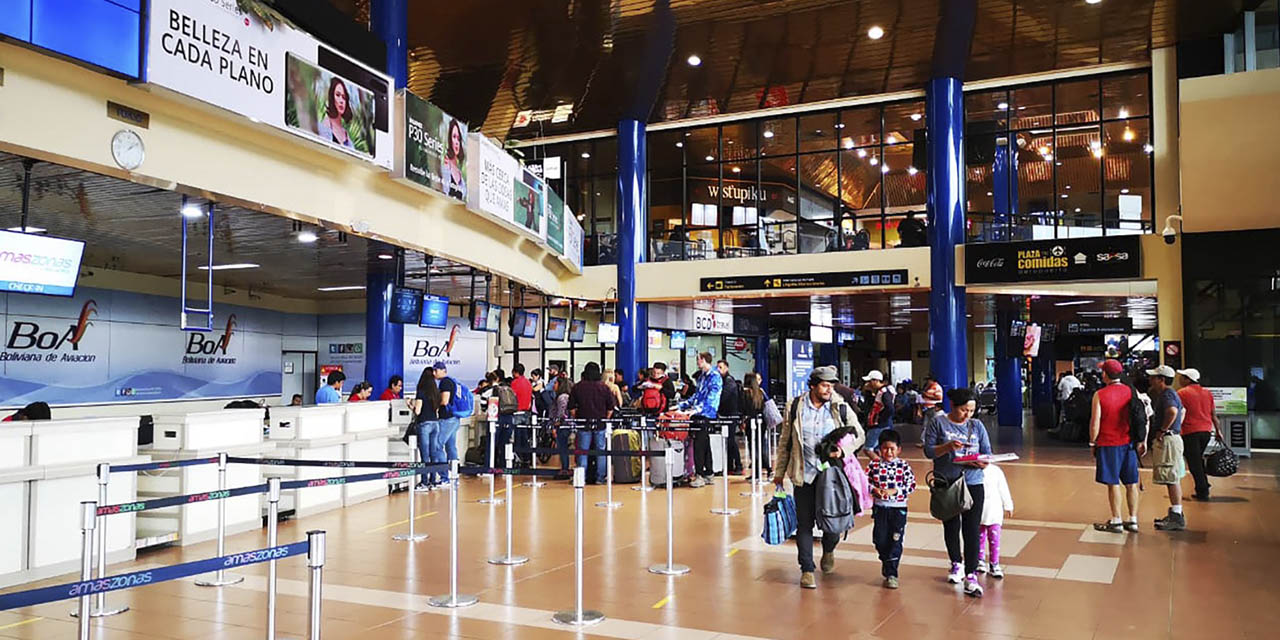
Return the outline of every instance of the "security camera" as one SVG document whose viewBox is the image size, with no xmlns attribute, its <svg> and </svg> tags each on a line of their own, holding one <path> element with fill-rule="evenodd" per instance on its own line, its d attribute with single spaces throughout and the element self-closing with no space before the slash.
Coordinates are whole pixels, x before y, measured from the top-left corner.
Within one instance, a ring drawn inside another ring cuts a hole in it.
<svg viewBox="0 0 1280 640">
<path fill-rule="evenodd" d="M 1166 217 L 1166 223 L 1162 233 L 1165 244 L 1172 245 L 1176 243 L 1178 234 L 1181 227 L 1182 219 L 1182 215 L 1170 215 Z M 1178 223 L 1178 229 L 1175 229 L 1173 223 L 1175 219 Z"/>
</svg>

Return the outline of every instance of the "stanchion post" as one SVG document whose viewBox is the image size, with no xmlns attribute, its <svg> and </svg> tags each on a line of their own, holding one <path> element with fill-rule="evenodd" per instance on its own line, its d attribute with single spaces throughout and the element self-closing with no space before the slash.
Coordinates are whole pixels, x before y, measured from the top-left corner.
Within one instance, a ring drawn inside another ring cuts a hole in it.
<svg viewBox="0 0 1280 640">
<path fill-rule="evenodd" d="M 106 522 L 107 515 L 96 516 L 93 540 L 93 555 L 96 561 L 98 580 L 106 577 L 107 553 Z M 96 470 L 99 490 L 98 495 L 98 504 L 109 504 L 108 493 L 108 485 L 111 468 L 110 463 L 99 463 Z M 89 617 L 104 617 L 116 615 L 128 611 L 129 607 L 126 606 L 111 610 L 107 609 L 106 598 L 106 592 L 100 592 L 93 597 L 96 601 L 95 607 L 90 610 Z M 70 612 L 73 617 L 79 615 L 79 610 Z"/>
<path fill-rule="evenodd" d="M 81 581 L 88 581 L 92 579 L 92 565 L 97 503 L 92 501 L 81 502 L 82 553 L 81 562 Z M 80 640 L 89 640 L 90 636 L 89 620 L 91 616 L 91 596 L 87 595 L 80 596 L 78 606 L 78 636 Z"/>
<path fill-rule="evenodd" d="M 208 587 L 217 587 L 237 584 L 244 580 L 244 576 L 232 575 L 228 576 L 224 569 L 218 569 L 212 580 L 201 578 L 194 581 L 197 586 Z M 225 557 L 226 498 L 217 500 L 218 519 L 217 526 L 217 557 Z M 222 491 L 227 489 L 228 454 L 220 452 L 218 460 L 218 490 Z"/>
<path fill-rule="evenodd" d="M 599 611 L 583 609 L 583 529 L 584 507 L 585 469 L 580 467 L 574 469 L 573 482 L 575 493 L 575 609 L 560 611 L 553 615 L 553 621 L 560 624 L 580 627 L 597 624 L 604 620 L 604 615 Z"/>
<path fill-rule="evenodd" d="M 729 464 L 728 447 L 731 446 L 730 440 L 735 437 L 732 433 L 732 427 L 730 421 L 725 421 L 722 425 L 722 433 L 725 450 L 725 463 L 722 469 L 723 489 L 723 500 L 722 507 L 718 508 L 714 508 L 709 511 L 713 514 L 728 516 L 734 516 L 740 513 L 739 509 L 729 507 Z M 736 447 L 736 440 L 731 445 Z"/>
<path fill-rule="evenodd" d="M 408 521 L 409 529 L 407 534 L 398 534 L 393 536 L 393 540 L 411 542 L 416 542 L 429 538 L 428 534 L 416 534 L 416 499 L 415 482 L 414 478 L 421 477 L 418 475 L 410 476 L 408 495 Z M 416 445 L 417 436 L 409 436 L 410 444 L 414 452 L 413 457 L 414 461 L 423 462 L 418 454 L 418 449 Z"/>
<path fill-rule="evenodd" d="M 613 466 L 612 443 L 613 437 L 612 422 L 606 420 L 605 425 L 606 445 L 605 443 L 606 459 L 606 500 L 595 503 L 595 506 L 608 509 L 615 509 L 621 506 L 620 502 L 614 501 L 613 496 Z"/>
<path fill-rule="evenodd" d="M 408 435 L 406 439 L 411 451 L 411 462 L 416 463 L 424 462 L 421 458 L 420 451 L 418 444 L 419 435 Z M 409 480 L 407 484 L 407 491 L 412 495 L 416 490 L 416 486 L 420 481 L 421 475 L 416 474 L 412 476 L 409 476 Z"/>
<path fill-rule="evenodd" d="M 538 416 L 535 412 L 530 412 L 530 441 L 532 449 L 538 449 Z M 521 485 L 537 489 L 546 485 L 540 480 L 538 475 L 532 475 L 529 480 Z M 538 453 L 530 452 L 530 458 L 532 469 L 536 471 L 538 468 Z"/>
<path fill-rule="evenodd" d="M 495 505 L 503 503 L 503 499 L 496 497 L 495 490 L 495 479 L 494 474 L 488 473 L 488 497 L 477 500 L 478 503 L 483 504 Z M 494 420 L 488 420 L 489 436 L 489 447 L 488 460 L 491 465 L 497 467 L 497 460 L 495 457 L 495 447 L 496 433 Z"/>
<path fill-rule="evenodd" d="M 506 509 L 505 519 L 506 539 L 506 549 L 504 555 L 494 557 L 488 560 L 489 564 L 508 566 L 522 565 L 528 562 L 528 557 L 512 555 L 513 537 L 513 477 L 509 470 L 513 467 L 514 455 L 514 447 L 513 443 L 507 443 L 505 455 L 508 471 L 505 475 Z"/>
<path fill-rule="evenodd" d="M 739 496 L 750 497 L 756 497 L 764 495 L 759 486 L 761 459 L 761 437 L 758 418 L 751 418 L 749 422 L 750 428 L 748 435 L 748 448 L 751 459 L 751 467 L 752 471 L 749 481 L 750 491 L 740 492 Z"/>
<path fill-rule="evenodd" d="M 326 552 L 324 531 L 307 531 L 308 544 L 307 565 L 309 572 L 309 590 L 308 594 L 309 606 L 308 635 L 309 640 L 321 640 L 322 578 L 322 574 Z"/>
<path fill-rule="evenodd" d="M 667 508 L 667 558 L 665 564 L 656 564 L 649 567 L 649 573 L 672 576 L 690 573 L 690 566 L 674 564 L 673 559 L 674 521 L 673 494 L 673 486 L 672 475 L 674 471 L 676 460 L 676 450 L 668 443 L 665 453 L 663 462 L 666 468 L 666 480 L 665 484 Z"/>
<path fill-rule="evenodd" d="M 267 544 L 270 549 L 278 545 L 278 517 L 281 492 L 280 478 L 272 477 L 267 480 L 268 490 L 268 501 Z M 277 571 L 276 560 L 268 560 L 267 593 L 267 601 L 266 640 L 275 640 L 277 592 Z"/>
<path fill-rule="evenodd" d="M 478 600 L 476 596 L 458 593 L 458 506 L 459 480 L 459 462 L 455 460 L 450 462 L 449 480 L 451 485 L 449 509 L 450 515 L 450 594 L 431 597 L 428 601 L 429 606 L 444 608 L 461 608 L 476 604 Z"/>
<path fill-rule="evenodd" d="M 649 475 L 651 474 L 652 464 L 647 454 L 641 458 L 641 480 L 639 485 L 632 487 L 632 491 L 651 492 L 653 488 L 649 480 Z M 646 427 L 647 417 L 642 415 L 639 419 L 641 450 L 648 452 L 650 445 L 650 437 Z"/>
</svg>

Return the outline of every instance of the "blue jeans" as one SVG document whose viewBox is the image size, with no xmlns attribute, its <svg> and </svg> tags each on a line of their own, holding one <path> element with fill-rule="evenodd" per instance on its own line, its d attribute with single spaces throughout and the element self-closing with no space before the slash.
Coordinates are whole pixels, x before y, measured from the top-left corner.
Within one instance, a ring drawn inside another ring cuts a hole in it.
<svg viewBox="0 0 1280 640">
<path fill-rule="evenodd" d="M 584 430 L 578 430 L 577 439 L 577 445 L 579 449 L 593 449 L 602 450 L 606 448 L 606 434 L 604 430 Z M 598 455 L 595 457 L 597 465 L 596 480 L 602 483 L 606 481 L 607 469 L 606 456 Z M 585 470 L 587 466 L 586 455 L 578 455 L 576 465 Z"/>
<path fill-rule="evenodd" d="M 435 461 L 434 453 L 437 443 L 438 434 L 441 424 L 437 421 L 424 421 L 418 423 L 418 431 L 417 442 L 421 462 L 428 463 Z M 434 480 L 434 474 L 424 472 L 419 473 L 419 482 L 431 484 Z"/>
<path fill-rule="evenodd" d="M 559 456 L 560 460 L 560 467 L 561 471 L 568 471 L 570 462 L 569 447 L 570 438 L 572 431 L 569 427 L 565 426 L 556 427 L 556 439 L 557 447 L 561 452 Z"/>
<path fill-rule="evenodd" d="M 458 459 L 456 440 L 456 434 L 460 427 L 460 419 L 456 417 L 438 420 L 439 428 L 436 435 L 437 441 L 435 452 L 439 453 L 438 459 L 432 462 L 449 462 Z"/>
</svg>

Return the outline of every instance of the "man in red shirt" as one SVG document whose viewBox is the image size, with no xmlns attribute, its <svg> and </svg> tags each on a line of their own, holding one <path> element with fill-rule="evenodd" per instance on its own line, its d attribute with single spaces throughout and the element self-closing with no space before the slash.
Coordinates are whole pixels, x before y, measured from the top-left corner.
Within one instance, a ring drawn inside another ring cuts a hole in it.
<svg viewBox="0 0 1280 640">
<path fill-rule="evenodd" d="M 1111 516 L 1110 520 L 1094 524 L 1095 530 L 1119 533 L 1125 531 L 1138 532 L 1139 486 L 1138 457 L 1145 453 L 1145 442 L 1132 443 L 1130 438 L 1129 405 L 1134 392 L 1131 387 L 1121 382 L 1123 367 L 1119 360 L 1107 359 L 1100 365 L 1104 386 L 1095 393 L 1092 400 L 1089 443 L 1094 453 L 1096 462 L 1096 482 L 1107 486 Z M 1122 500 L 1128 503 L 1128 521 L 1122 521 Z"/>
<path fill-rule="evenodd" d="M 525 375 L 526 370 L 523 364 L 516 362 L 512 368 L 513 377 L 510 386 L 517 399 L 517 412 L 512 418 L 512 426 L 515 430 L 514 441 L 517 449 L 527 449 L 531 447 L 530 429 L 526 428 L 531 423 L 530 418 L 533 400 L 533 385 Z M 527 453 L 517 453 L 516 458 L 521 465 L 528 466 L 530 461 Z M 505 438 L 500 438 L 500 444 L 505 445 Z"/>
<path fill-rule="evenodd" d="M 387 387 L 380 395 L 379 400 L 383 401 L 387 401 L 400 399 L 403 387 L 403 378 L 399 375 L 393 375 L 390 379 Z"/>
<path fill-rule="evenodd" d="M 1204 453 L 1210 441 L 1210 433 L 1217 433 L 1220 441 L 1225 442 L 1221 437 L 1219 420 L 1216 415 L 1214 399 L 1211 393 L 1200 385 L 1201 373 L 1195 368 L 1177 370 L 1178 393 L 1186 412 L 1182 427 L 1182 433 L 1185 447 L 1184 452 L 1188 469 L 1193 477 L 1195 484 L 1194 499 L 1208 501 L 1210 486 L 1204 466 Z"/>
</svg>

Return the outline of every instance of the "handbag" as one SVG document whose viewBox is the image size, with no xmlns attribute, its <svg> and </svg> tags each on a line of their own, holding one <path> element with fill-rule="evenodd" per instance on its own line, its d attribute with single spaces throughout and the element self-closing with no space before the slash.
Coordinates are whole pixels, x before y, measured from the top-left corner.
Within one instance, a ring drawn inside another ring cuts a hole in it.
<svg viewBox="0 0 1280 640">
<path fill-rule="evenodd" d="M 1205 457 L 1205 470 L 1206 474 L 1216 477 L 1229 477 L 1235 474 L 1238 470 L 1239 459 L 1237 454 L 1228 447 L 1223 447 Z"/>
<path fill-rule="evenodd" d="M 931 470 L 925 480 L 931 490 L 930 503 L 930 512 L 932 516 L 941 521 L 946 521 L 956 517 L 972 508 L 973 500 L 965 482 L 963 474 L 952 481 L 936 477 Z"/>
<path fill-rule="evenodd" d="M 787 539 L 795 535 L 797 528 L 797 519 L 794 498 L 785 492 L 778 491 L 770 501 L 764 505 L 764 528 L 761 537 L 767 545 L 777 545 L 785 543 Z"/>
</svg>

